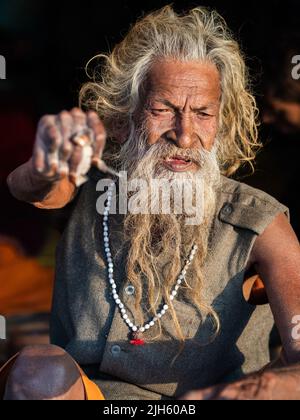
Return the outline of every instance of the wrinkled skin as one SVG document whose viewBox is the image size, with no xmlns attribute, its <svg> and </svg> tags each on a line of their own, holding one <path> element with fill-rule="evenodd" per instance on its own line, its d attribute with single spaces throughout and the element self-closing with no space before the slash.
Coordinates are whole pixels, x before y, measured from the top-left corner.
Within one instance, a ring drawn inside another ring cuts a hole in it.
<svg viewBox="0 0 300 420">
<path fill-rule="evenodd" d="M 275 372 L 270 371 L 256 375 L 252 375 L 242 380 L 229 385 L 219 385 L 204 389 L 205 390 L 192 391 L 188 393 L 181 399 L 188 400 L 264 400 L 268 401 L 273 400 L 289 400 L 293 399 L 298 400 L 300 390 L 299 377 L 291 372 L 290 373 L 286 372 L 283 375 L 279 370 Z"/>
</svg>

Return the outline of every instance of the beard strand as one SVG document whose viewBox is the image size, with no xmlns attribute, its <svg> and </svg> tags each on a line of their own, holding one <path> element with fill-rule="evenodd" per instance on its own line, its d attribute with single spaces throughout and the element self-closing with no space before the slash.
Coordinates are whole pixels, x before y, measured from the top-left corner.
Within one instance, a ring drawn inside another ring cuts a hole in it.
<svg viewBox="0 0 300 420">
<path fill-rule="evenodd" d="M 196 243 L 198 247 L 197 255 L 190 266 L 184 287 L 188 298 L 198 309 L 202 313 L 211 314 L 218 324 L 216 313 L 204 302 L 201 293 L 203 282 L 203 264 L 208 251 L 208 245 L 210 226 L 215 212 L 216 198 L 216 191 L 220 181 L 220 172 L 217 160 L 217 138 L 212 151 L 177 148 L 179 147 L 162 139 L 150 147 L 147 142 L 147 133 L 145 129 L 135 130 L 133 126 L 128 140 L 122 147 L 118 155 L 119 166 L 121 170 L 127 172 L 128 183 L 141 179 L 149 185 L 151 208 L 155 207 L 157 211 L 154 215 L 149 208 L 149 195 L 142 191 L 140 198 L 140 204 L 146 211 L 142 214 L 127 213 L 124 220 L 125 245 L 128 252 L 126 271 L 128 279 L 135 288 L 136 292 L 135 303 L 135 325 L 142 325 L 158 313 L 158 304 L 163 301 L 169 305 L 179 340 L 185 341 L 170 298 L 170 294 L 192 245 Z M 164 200 L 160 190 L 151 188 L 154 180 L 164 180 L 167 184 L 175 183 L 175 185 L 190 184 L 191 208 L 185 206 L 180 215 L 171 210 L 167 215 L 162 211 L 166 206 L 166 199 L 170 199 L 170 205 L 173 210 L 176 191 L 175 187 L 173 196 L 169 196 Z M 196 172 L 173 172 L 164 167 L 163 160 L 175 155 L 190 160 L 196 164 L 198 168 Z M 201 223 L 190 225 L 185 223 L 187 218 L 195 207 L 196 185 L 201 185 L 203 201 L 201 209 Z M 168 253 L 171 263 L 162 267 L 161 262 Z M 129 200 L 133 193 L 129 193 Z"/>
</svg>

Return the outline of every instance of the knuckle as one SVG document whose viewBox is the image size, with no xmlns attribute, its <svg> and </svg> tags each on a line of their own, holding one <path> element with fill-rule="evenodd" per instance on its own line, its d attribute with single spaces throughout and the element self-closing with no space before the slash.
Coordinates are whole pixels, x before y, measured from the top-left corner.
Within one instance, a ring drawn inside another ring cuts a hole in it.
<svg viewBox="0 0 300 420">
<path fill-rule="evenodd" d="M 72 174 L 76 174 L 78 165 L 73 159 L 69 164 L 70 172 Z"/>
<path fill-rule="evenodd" d="M 64 110 L 62 111 L 58 114 L 60 119 L 63 120 L 65 120 L 68 119 L 68 121 L 71 117 L 70 113 L 68 111 Z"/>
<path fill-rule="evenodd" d="M 72 162 L 76 162 L 78 160 L 78 156 L 81 156 L 81 148 L 78 146 L 74 146 L 71 151 L 71 155 L 70 160 Z"/>
<path fill-rule="evenodd" d="M 267 371 L 263 373 L 263 377 L 266 382 L 273 383 L 277 378 L 277 377 L 276 373 L 269 371 Z"/>
<path fill-rule="evenodd" d="M 56 126 L 55 126 L 52 125 L 47 127 L 47 135 L 48 135 L 50 139 L 54 140 L 58 139 L 59 135 L 58 130 Z"/>
<path fill-rule="evenodd" d="M 45 126 L 50 123 L 51 119 L 52 119 L 52 115 L 45 115 L 41 117 L 39 121 L 39 125 Z"/>
<path fill-rule="evenodd" d="M 72 150 L 72 146 L 68 144 L 65 144 L 62 148 L 62 153 L 63 155 L 67 155 L 71 154 Z"/>
<path fill-rule="evenodd" d="M 82 118 L 85 117 L 85 114 L 80 108 L 76 107 L 72 109 L 71 112 L 74 117 L 78 117 Z"/>
<path fill-rule="evenodd" d="M 95 139 L 96 143 L 100 143 L 100 144 L 104 143 L 104 142 L 106 138 L 106 133 L 104 132 L 102 133 L 98 133 L 95 137 Z"/>
<path fill-rule="evenodd" d="M 96 111 L 88 111 L 88 115 L 87 113 L 89 120 L 93 121 L 97 121 L 97 122 L 101 121 Z"/>
</svg>

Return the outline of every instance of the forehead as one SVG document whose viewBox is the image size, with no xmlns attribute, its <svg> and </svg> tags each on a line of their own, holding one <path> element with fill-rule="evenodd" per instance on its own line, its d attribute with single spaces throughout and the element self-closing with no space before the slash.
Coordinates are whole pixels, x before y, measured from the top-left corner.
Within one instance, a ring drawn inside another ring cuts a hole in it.
<svg viewBox="0 0 300 420">
<path fill-rule="evenodd" d="M 188 96 L 192 99 L 206 98 L 213 101 L 218 101 L 220 97 L 220 79 L 218 70 L 213 64 L 204 62 L 181 62 L 173 60 L 162 60 L 156 62 L 152 67 L 149 73 L 148 80 L 148 95 L 153 98 L 158 97 L 169 99 L 186 100 Z"/>
</svg>

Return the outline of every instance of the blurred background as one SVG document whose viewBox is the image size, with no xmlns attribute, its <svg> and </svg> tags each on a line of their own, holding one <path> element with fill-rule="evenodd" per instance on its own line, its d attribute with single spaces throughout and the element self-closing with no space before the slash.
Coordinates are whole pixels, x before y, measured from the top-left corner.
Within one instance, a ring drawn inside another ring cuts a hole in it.
<svg viewBox="0 0 300 420">
<path fill-rule="evenodd" d="M 74 2 L 61 0 L 0 0 L 0 54 L 6 58 L 6 80 L 0 80 L 0 198 L 1 202 L 0 233 L 0 313 L 7 318 L 7 341 L 0 340 L 0 364 L 25 344 L 48 342 L 48 325 L 54 270 L 54 254 L 56 244 L 69 212 L 42 211 L 15 200 L 9 195 L 6 185 L 6 178 L 12 170 L 30 158 L 35 135 L 36 123 L 42 115 L 54 113 L 77 106 L 79 86 L 86 81 L 84 66 L 91 57 L 100 52 L 107 51 L 124 36 L 131 24 L 144 13 L 166 5 L 168 1 L 157 0 L 136 2 L 116 0 L 105 1 L 95 0 Z M 178 11 L 199 5 L 215 8 L 224 16 L 246 54 L 254 91 L 260 108 L 262 124 L 260 130 L 261 139 L 265 146 L 257 159 L 255 175 L 244 169 L 236 175 L 240 180 L 268 192 L 290 208 L 292 225 L 300 238 L 299 164 L 300 136 L 300 81 L 292 78 L 292 57 L 300 54 L 300 0 L 254 0 L 246 2 L 231 0 L 202 1 L 173 1 L 174 6 Z"/>
</svg>

